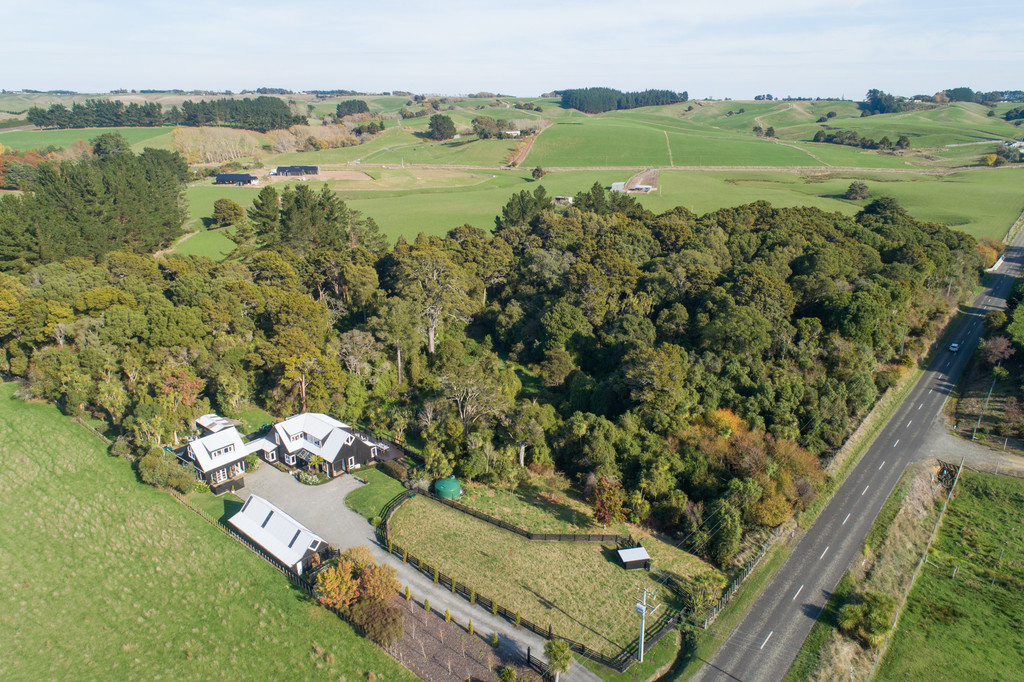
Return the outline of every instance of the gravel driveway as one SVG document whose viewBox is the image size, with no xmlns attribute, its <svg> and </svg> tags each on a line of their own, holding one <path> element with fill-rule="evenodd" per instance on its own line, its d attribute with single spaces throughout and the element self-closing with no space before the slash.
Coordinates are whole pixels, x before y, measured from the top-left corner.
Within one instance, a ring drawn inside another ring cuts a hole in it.
<svg viewBox="0 0 1024 682">
<path fill-rule="evenodd" d="M 245 475 L 246 487 L 238 493 L 243 497 L 255 494 L 267 499 L 326 540 L 332 546 L 341 550 L 358 545 L 368 546 L 378 561 L 396 567 L 400 583 L 409 586 L 416 602 L 422 604 L 423 598 L 429 598 L 432 609 L 442 615 L 447 608 L 455 621 L 464 624 L 472 619 L 476 631 L 485 635 L 494 632 L 499 634 L 500 647 L 517 651 L 524 656 L 528 645 L 536 656 L 543 657 L 544 640 L 530 633 L 451 593 L 378 545 L 373 526 L 363 517 L 345 505 L 344 500 L 348 493 L 364 485 L 348 473 L 322 485 L 304 485 L 291 476 L 263 462 L 259 470 Z M 574 663 L 572 669 L 560 677 L 564 682 L 599 682 L 600 678 L 578 663 Z"/>
</svg>

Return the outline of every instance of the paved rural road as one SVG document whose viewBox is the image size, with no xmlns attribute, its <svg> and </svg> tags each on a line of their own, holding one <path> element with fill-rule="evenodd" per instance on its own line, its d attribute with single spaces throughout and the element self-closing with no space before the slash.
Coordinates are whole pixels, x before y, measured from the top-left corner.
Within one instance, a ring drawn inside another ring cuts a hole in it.
<svg viewBox="0 0 1024 682">
<path fill-rule="evenodd" d="M 936 431 L 944 428 L 940 423 L 942 406 L 983 332 L 982 317 L 989 311 L 1005 307 L 1005 299 L 1024 262 L 1024 230 L 1009 247 L 1004 261 L 990 279 L 990 284 L 969 309 L 950 341 L 960 343 L 962 351 L 954 354 L 943 348 L 813 525 L 799 541 L 787 561 L 736 629 L 692 679 L 703 682 L 729 680 L 746 682 L 782 680 L 834 588 L 857 555 L 878 512 L 908 465 L 936 454 Z"/>
</svg>

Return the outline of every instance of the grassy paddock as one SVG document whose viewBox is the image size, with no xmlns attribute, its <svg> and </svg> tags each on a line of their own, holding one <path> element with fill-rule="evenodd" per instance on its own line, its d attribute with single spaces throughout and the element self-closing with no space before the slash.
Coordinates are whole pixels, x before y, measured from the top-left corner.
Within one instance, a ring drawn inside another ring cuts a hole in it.
<svg viewBox="0 0 1024 682">
<path fill-rule="evenodd" d="M 966 679 L 1011 679 L 1024 670 L 1024 649 L 1020 647 L 1021 615 L 1024 610 L 1024 533 L 1021 522 L 1021 511 L 1024 507 L 1024 480 L 964 471 L 927 560 L 909 595 L 897 629 L 878 668 L 877 679 L 889 680 Z"/>
<path fill-rule="evenodd" d="M 106 132 L 116 132 L 125 137 L 138 154 L 145 147 L 169 148 L 169 144 L 167 145 L 150 142 L 156 138 L 169 134 L 174 128 L 160 127 L 117 127 L 113 128 L 97 128 L 38 130 L 20 130 L 0 133 L 0 144 L 18 150 L 40 149 L 48 146 L 67 147 L 79 139 L 87 142 Z"/>
<path fill-rule="evenodd" d="M 396 542 L 478 592 L 543 627 L 550 624 L 555 633 L 579 641 L 596 650 L 613 655 L 631 640 L 638 624 L 631 611 L 637 583 L 654 589 L 666 604 L 673 604 L 673 596 L 664 585 L 653 580 L 654 572 L 625 571 L 618 562 L 615 545 L 590 543 L 532 542 L 435 502 L 423 496 L 416 496 L 401 506 L 391 519 L 391 532 Z M 666 570 L 683 577 L 712 569 L 696 557 L 644 539 L 644 543 L 651 555 L 655 570 Z"/>
<path fill-rule="evenodd" d="M 630 529 L 623 523 L 616 523 L 605 527 L 594 520 L 591 506 L 579 499 L 568 487 L 568 483 L 563 477 L 556 475 L 548 477 L 532 475 L 527 482 L 519 486 L 514 491 L 469 482 L 464 485 L 464 493 L 458 502 L 533 532 L 550 533 L 613 533 L 630 534 Z"/>
<path fill-rule="evenodd" d="M 108 456 L 100 440 L 47 404 L 26 404 L 12 398 L 15 384 L 2 384 L 0 396 L 0 511 L 6 521 L 0 525 L 0 629 L 4 634 L 4 653 L 0 657 L 0 679 L 179 679 L 183 680 L 328 678 L 410 680 L 416 678 L 337 618 L 295 590 L 278 572 L 165 493 L 140 483 L 126 462 Z M 232 501 L 206 495 L 201 504 L 213 513 Z"/>
</svg>

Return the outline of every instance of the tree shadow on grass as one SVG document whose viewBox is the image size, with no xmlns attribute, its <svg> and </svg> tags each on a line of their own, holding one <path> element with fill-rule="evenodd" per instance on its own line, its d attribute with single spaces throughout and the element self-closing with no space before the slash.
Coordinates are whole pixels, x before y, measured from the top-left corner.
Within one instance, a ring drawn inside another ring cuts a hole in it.
<svg viewBox="0 0 1024 682">
<path fill-rule="evenodd" d="M 617 648 L 621 648 L 620 644 L 610 639 L 587 624 L 581 621 L 573 615 L 558 606 L 556 603 L 541 595 L 524 582 L 520 582 L 519 585 L 528 592 L 534 595 L 540 605 L 553 611 L 557 611 L 565 616 L 602 640 L 612 645 Z"/>
<path fill-rule="evenodd" d="M 568 504 L 553 501 L 546 494 L 554 492 L 530 483 L 521 484 L 512 494 L 521 501 L 528 505 L 540 507 L 549 513 L 555 519 L 580 532 L 587 532 L 590 525 L 590 518 Z M 534 532 L 558 532 L 547 528 L 528 528 Z M 560 495 L 566 495 L 566 493 L 552 493 Z"/>
</svg>

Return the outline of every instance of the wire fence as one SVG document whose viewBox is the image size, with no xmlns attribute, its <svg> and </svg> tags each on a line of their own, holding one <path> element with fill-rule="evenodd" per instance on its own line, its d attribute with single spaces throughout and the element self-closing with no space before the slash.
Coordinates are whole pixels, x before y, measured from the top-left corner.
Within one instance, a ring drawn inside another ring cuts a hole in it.
<svg viewBox="0 0 1024 682">
<path fill-rule="evenodd" d="M 778 536 L 778 531 L 775 531 L 762 545 L 758 551 L 749 559 L 741 572 L 736 577 L 723 593 L 722 597 L 713 604 L 705 613 L 701 627 L 706 631 L 724 608 L 731 602 L 739 588 L 765 555 Z"/>
</svg>

